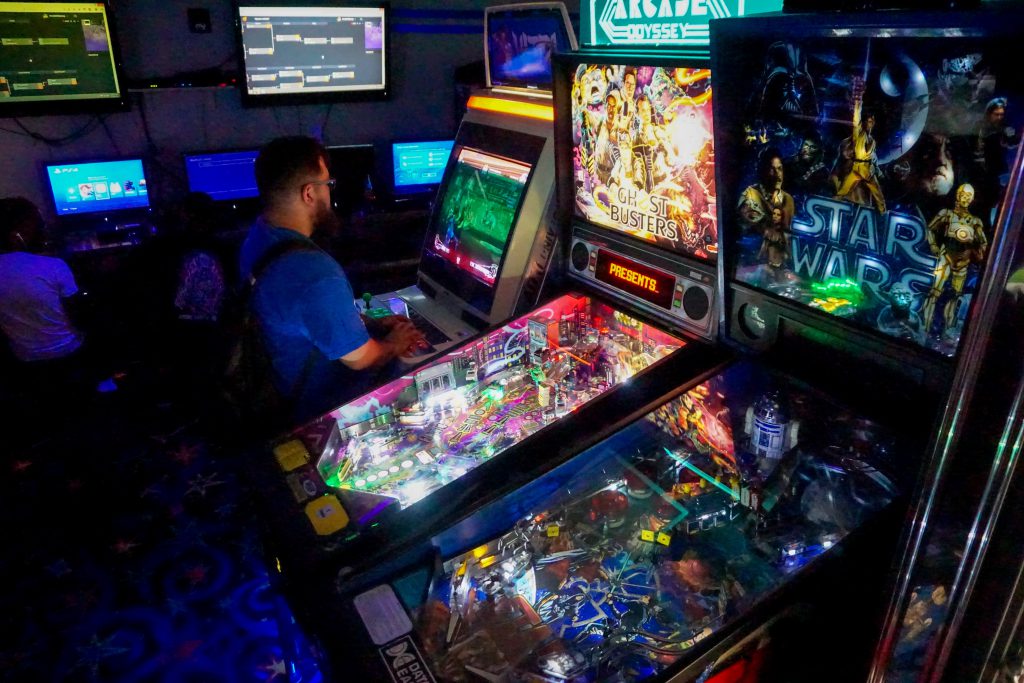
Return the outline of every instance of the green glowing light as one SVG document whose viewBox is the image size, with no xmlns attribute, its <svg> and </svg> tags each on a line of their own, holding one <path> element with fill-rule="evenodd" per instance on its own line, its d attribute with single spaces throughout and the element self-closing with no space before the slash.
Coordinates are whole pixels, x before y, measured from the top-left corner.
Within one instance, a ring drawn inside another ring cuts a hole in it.
<svg viewBox="0 0 1024 683">
<path fill-rule="evenodd" d="M 692 464 L 687 460 L 681 458 L 673 453 L 667 448 L 663 447 L 663 450 L 671 457 L 685 467 L 737 500 L 739 499 L 739 494 L 734 491 L 717 480 L 713 477 Z"/>
<path fill-rule="evenodd" d="M 827 297 L 840 297 L 848 299 L 856 305 L 863 301 L 863 293 L 859 284 L 853 280 L 848 278 L 842 279 L 833 278 L 835 279 L 829 279 L 822 283 L 812 283 L 812 289 L 817 293 Z"/>
</svg>

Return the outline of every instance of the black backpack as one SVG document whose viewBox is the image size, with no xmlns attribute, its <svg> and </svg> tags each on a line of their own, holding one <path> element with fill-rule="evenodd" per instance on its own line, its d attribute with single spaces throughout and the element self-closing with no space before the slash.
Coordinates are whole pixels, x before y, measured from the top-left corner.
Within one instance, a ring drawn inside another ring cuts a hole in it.
<svg viewBox="0 0 1024 683">
<path fill-rule="evenodd" d="M 270 436 L 291 426 L 296 400 L 300 396 L 315 360 L 316 348 L 310 350 L 299 378 L 286 394 L 278 390 L 275 384 L 271 360 L 264 343 L 259 321 L 252 310 L 252 300 L 258 280 L 272 263 L 290 253 L 298 251 L 317 251 L 317 247 L 300 240 L 286 240 L 272 245 L 254 264 L 249 281 L 245 283 L 238 298 L 239 306 L 229 317 L 233 319 L 229 324 L 233 340 L 221 380 L 221 398 L 227 418 L 246 431 L 250 437 Z"/>
</svg>

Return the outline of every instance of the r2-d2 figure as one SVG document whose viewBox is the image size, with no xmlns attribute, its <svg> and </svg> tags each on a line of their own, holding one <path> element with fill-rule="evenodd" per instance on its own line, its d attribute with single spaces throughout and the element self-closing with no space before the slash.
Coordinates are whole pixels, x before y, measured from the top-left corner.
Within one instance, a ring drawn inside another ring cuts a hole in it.
<svg viewBox="0 0 1024 683">
<path fill-rule="evenodd" d="M 780 459 L 782 455 L 796 445 L 798 436 L 799 422 L 790 420 L 788 408 L 779 391 L 771 391 L 766 393 L 747 409 L 744 430 L 749 439 L 749 450 L 759 458 Z"/>
</svg>

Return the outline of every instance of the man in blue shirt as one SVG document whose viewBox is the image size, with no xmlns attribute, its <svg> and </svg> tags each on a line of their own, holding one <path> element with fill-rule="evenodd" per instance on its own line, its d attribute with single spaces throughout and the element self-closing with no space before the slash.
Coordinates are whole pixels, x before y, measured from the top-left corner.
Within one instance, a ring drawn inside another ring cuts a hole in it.
<svg viewBox="0 0 1024 683">
<path fill-rule="evenodd" d="M 407 319 L 396 316 L 379 321 L 380 338 L 372 338 L 354 305 L 352 289 L 340 265 L 309 239 L 317 229 L 334 230 L 339 222 L 332 208 L 331 191 L 335 182 L 330 176 L 327 153 L 319 143 L 308 137 L 289 137 L 272 140 L 261 151 L 255 166 L 257 184 L 263 204 L 263 212 L 249 232 L 240 252 L 240 274 L 248 282 L 261 259 L 274 246 L 289 239 L 300 243 L 271 261 L 256 278 L 250 307 L 261 328 L 263 342 L 271 361 L 276 389 L 295 406 L 295 419 L 310 418 L 338 406 L 341 402 L 371 389 L 380 369 L 397 357 L 413 351 L 423 337 Z"/>
</svg>

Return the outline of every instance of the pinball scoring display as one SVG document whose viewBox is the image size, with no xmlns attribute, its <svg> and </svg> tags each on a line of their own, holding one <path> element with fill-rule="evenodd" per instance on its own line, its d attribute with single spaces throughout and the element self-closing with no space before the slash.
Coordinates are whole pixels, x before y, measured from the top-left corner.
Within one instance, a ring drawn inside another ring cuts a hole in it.
<svg viewBox="0 0 1024 683">
<path fill-rule="evenodd" d="M 649 267 L 641 263 L 599 248 L 596 265 L 596 277 L 599 281 L 626 292 L 643 300 L 667 310 L 671 309 L 676 282 L 675 276 Z"/>
</svg>

